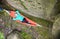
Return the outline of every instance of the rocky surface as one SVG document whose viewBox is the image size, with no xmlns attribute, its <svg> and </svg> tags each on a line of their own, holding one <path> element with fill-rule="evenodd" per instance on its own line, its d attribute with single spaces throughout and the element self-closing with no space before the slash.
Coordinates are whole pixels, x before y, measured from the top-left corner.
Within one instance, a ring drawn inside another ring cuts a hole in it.
<svg viewBox="0 0 60 39">
<path fill-rule="evenodd" d="M 59 27 L 60 28 L 60 15 L 59 14 L 60 14 L 60 0 L 6 0 L 6 3 L 7 5 L 9 4 L 10 5 L 10 7 L 16 8 L 16 9 L 19 9 L 20 11 L 24 12 L 24 14 L 27 14 L 27 17 L 30 18 L 35 21 L 38 22 L 39 24 L 42 24 L 43 26 L 42 28 L 40 28 L 39 27 L 37 28 L 36 26 L 35 28 L 28 27 L 24 25 L 21 25 L 22 24 L 16 23 L 15 21 L 11 20 L 11 17 L 5 15 L 3 16 L 4 17 L 3 19 L 5 23 L 5 26 L 11 28 L 13 31 L 15 29 L 19 30 L 19 31 L 21 30 L 28 33 L 28 34 L 31 34 L 33 36 L 32 38 L 34 39 L 49 39 L 49 37 L 51 38 L 50 36 L 53 35 L 54 38 L 55 39 L 55 37 L 59 37 L 58 33 L 59 34 L 59 32 L 58 31 L 60 31 Z M 16 37 L 16 39 L 20 38 L 17 36 L 17 34 L 14 33 L 13 34 L 11 34 L 14 38 Z M 46 22 L 46 20 L 50 20 L 51 21 L 51 20 L 54 20 L 53 23 L 52 22 Z M 10 37 L 11 37 L 11 39 L 13 38 L 10 36 L 7 38 L 10 39 Z M 2 21 L 0 17 L 0 21 Z M 46 24 L 48 27 L 46 28 Z M 40 21 L 40 18 L 42 18 Z M 44 19 L 43 21 L 42 19 Z M 15 34 L 15 36 L 13 34 Z M 53 24 L 53 25 L 50 25 Z M 33 17 L 33 16 L 35 16 Z M 35 17 L 37 17 L 35 18 Z M 45 20 L 45 19 L 47 19 Z M 7 20 L 9 20 L 7 21 Z M 0 23 L 1 24 L 1 22 Z M 41 22 L 43 22 L 41 23 Z M 17 26 L 19 26 L 17 27 Z M 54 27 L 52 28 L 52 27 Z M 51 34 L 51 33 L 53 33 Z M 8 3 L 8 4 L 7 3 Z M 1 16 L 0 16 L 1 17 Z M 45 20 L 45 21 L 44 20 Z M 24 27 L 23 26 L 24 26 Z M 17 37 L 18 37 L 18 38 Z"/>
<path fill-rule="evenodd" d="M 53 20 L 51 18 L 51 14 L 52 14 L 54 13 L 51 13 L 55 5 L 56 1 L 57 0 L 6 0 L 9 4 L 15 8 L 20 10 L 27 14 L 31 15 L 32 16 L 41 18 L 49 20 Z M 27 9 L 26 10 L 26 8 L 27 8 Z M 52 15 L 52 16 L 53 16 L 54 15 Z"/>
<path fill-rule="evenodd" d="M 9 39 L 20 39 L 20 38 L 17 33 L 12 33 L 6 38 Z"/>
<path fill-rule="evenodd" d="M 59 31 L 60 33 L 60 17 L 58 18 L 56 18 L 58 19 L 54 22 L 52 30 L 52 34 L 55 38 L 56 39 L 60 38 L 59 35 L 60 35 Z"/>
</svg>

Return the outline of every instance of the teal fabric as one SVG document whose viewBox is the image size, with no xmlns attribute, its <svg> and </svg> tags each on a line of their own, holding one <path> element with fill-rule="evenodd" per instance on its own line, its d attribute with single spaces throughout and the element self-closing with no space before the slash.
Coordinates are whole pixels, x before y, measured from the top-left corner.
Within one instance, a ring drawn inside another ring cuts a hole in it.
<svg viewBox="0 0 60 39">
<path fill-rule="evenodd" d="M 17 15 L 14 19 L 13 17 L 13 20 L 18 20 L 23 21 L 24 17 L 20 14 L 18 10 L 16 11 Z"/>
</svg>

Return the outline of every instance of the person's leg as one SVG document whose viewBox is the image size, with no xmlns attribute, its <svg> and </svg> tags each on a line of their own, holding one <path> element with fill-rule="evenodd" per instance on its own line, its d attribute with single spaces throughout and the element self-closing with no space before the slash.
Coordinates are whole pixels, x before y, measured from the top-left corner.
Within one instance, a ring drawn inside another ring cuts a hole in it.
<svg viewBox="0 0 60 39">
<path fill-rule="evenodd" d="M 23 22 L 27 23 L 28 21 L 24 18 L 22 22 Z"/>
<path fill-rule="evenodd" d="M 24 22 L 30 24 L 25 18 L 24 18 L 22 22 Z"/>
</svg>

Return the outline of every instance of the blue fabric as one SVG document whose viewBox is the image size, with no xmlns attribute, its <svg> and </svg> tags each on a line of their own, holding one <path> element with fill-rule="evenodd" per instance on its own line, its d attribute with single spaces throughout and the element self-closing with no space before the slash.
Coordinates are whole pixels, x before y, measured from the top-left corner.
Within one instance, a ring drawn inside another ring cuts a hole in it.
<svg viewBox="0 0 60 39">
<path fill-rule="evenodd" d="M 18 20 L 23 21 L 24 17 L 18 12 L 20 11 L 16 11 L 17 15 L 14 19 L 13 17 L 13 20 Z"/>
<path fill-rule="evenodd" d="M 0 11 L 2 11 L 4 9 L 0 7 Z"/>
</svg>

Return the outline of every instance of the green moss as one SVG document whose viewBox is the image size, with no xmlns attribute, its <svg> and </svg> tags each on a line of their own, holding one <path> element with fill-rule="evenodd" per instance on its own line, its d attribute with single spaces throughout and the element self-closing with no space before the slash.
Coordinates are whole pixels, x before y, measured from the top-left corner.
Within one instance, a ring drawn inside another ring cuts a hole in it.
<svg viewBox="0 0 60 39">
<path fill-rule="evenodd" d="M 4 39 L 4 35 L 1 31 L 0 34 L 0 39 Z"/>
<path fill-rule="evenodd" d="M 54 0 L 50 0 L 50 4 L 51 2 L 52 4 L 56 1 Z"/>
<path fill-rule="evenodd" d="M 4 15 L 4 11 L 2 11 L 4 10 L 0 11 L 0 15 Z"/>
<path fill-rule="evenodd" d="M 37 27 L 36 30 L 37 33 L 38 31 L 39 35 L 40 35 L 46 39 L 50 38 L 49 37 L 49 30 L 45 28 Z"/>
<path fill-rule="evenodd" d="M 26 33 L 27 32 L 21 32 L 21 37 L 22 35 L 23 39 L 32 39 L 31 35 Z"/>
</svg>

